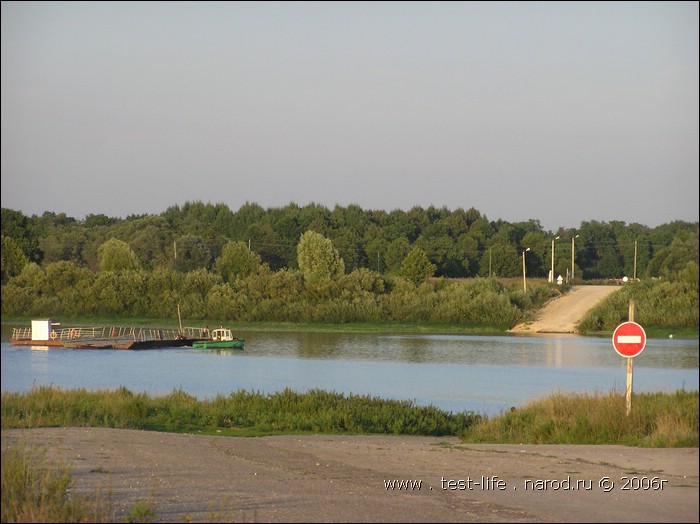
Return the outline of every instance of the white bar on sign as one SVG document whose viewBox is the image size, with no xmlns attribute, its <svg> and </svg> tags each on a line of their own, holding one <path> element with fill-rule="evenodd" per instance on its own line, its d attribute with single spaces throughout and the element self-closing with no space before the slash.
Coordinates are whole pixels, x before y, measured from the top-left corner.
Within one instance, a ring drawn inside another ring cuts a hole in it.
<svg viewBox="0 0 700 524">
<path fill-rule="evenodd" d="M 621 335 L 617 337 L 617 339 L 618 343 L 637 344 L 642 342 L 642 337 L 638 335 Z"/>
</svg>

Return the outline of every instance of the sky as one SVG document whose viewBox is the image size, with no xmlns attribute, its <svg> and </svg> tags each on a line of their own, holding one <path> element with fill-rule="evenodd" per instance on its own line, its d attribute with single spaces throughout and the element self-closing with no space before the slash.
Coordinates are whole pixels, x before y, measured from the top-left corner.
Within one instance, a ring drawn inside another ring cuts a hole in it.
<svg viewBox="0 0 700 524">
<path fill-rule="evenodd" d="M 187 202 L 224 203 L 234 212 L 247 202 L 270 208 L 316 203 L 328 207 L 357 205 L 366 210 L 409 210 L 415 206 L 477 210 L 488 219 L 515 222 L 537 220 L 546 231 L 577 227 L 588 221 L 636 223 L 652 227 L 678 220 L 699 221 L 699 2 L 11 2 L 1 3 L 1 159 L 2 207 L 37 216 L 49 211 L 81 219 L 92 213 L 116 217 L 159 213 Z"/>
</svg>

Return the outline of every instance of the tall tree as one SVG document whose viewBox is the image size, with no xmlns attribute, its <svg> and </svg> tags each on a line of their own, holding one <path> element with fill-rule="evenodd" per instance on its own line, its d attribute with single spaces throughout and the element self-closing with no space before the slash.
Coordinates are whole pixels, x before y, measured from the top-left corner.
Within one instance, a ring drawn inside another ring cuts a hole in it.
<svg viewBox="0 0 700 524">
<path fill-rule="evenodd" d="M 698 264 L 699 260 L 698 254 L 699 250 L 699 245 L 697 232 L 694 234 L 688 231 L 681 231 L 673 240 L 669 246 L 658 249 L 655 254 L 653 259 L 649 262 L 647 271 L 649 276 L 655 277 L 664 276 L 668 278 L 675 278 L 676 274 L 684 270 L 689 263 L 693 263 Z"/>
<path fill-rule="evenodd" d="M 416 246 L 408 254 L 402 263 L 401 268 L 401 275 L 416 285 L 418 285 L 434 275 L 436 269 L 436 265 L 430 262 L 429 258 L 421 248 Z"/>
<path fill-rule="evenodd" d="M 515 247 L 505 242 L 501 242 L 488 247 L 482 256 L 480 266 L 480 275 L 487 276 L 510 277 L 514 277 L 522 275 L 522 266 L 518 251 Z"/>
<path fill-rule="evenodd" d="M 177 271 L 186 272 L 201 268 L 208 269 L 211 259 L 211 252 L 200 236 L 192 235 L 186 235 L 177 239 L 174 248 L 173 266 Z"/>
<path fill-rule="evenodd" d="M 384 259 L 386 266 L 388 272 L 395 273 L 400 272 L 401 264 L 408 254 L 411 247 L 409 241 L 406 237 L 402 236 L 390 242 L 384 255 Z"/>
<path fill-rule="evenodd" d="M 337 250 L 340 256 L 344 261 L 348 268 L 352 269 L 356 269 L 360 267 L 366 267 L 367 263 L 366 257 L 364 251 L 364 245 L 362 239 L 353 228 L 343 226 L 334 230 L 332 238 L 332 243 Z"/>
<path fill-rule="evenodd" d="M 623 276 L 624 270 L 622 257 L 618 249 L 618 243 L 613 229 L 608 223 L 593 221 L 582 223 L 580 230 L 580 241 L 576 244 L 581 245 L 581 249 L 577 248 L 579 254 L 576 259 L 581 262 L 584 278 L 619 278 Z"/>
<path fill-rule="evenodd" d="M 29 263 L 28 259 L 12 238 L 2 235 L 1 240 L 1 262 L 0 266 L 1 282 L 6 283 L 9 278 L 20 274 L 23 268 Z"/>
<path fill-rule="evenodd" d="M 30 261 L 41 262 L 43 255 L 39 247 L 38 239 L 36 234 L 31 226 L 31 221 L 21 212 L 5 208 L 1 208 L 0 226 L 1 234 L 12 239 L 19 248 Z"/>
<path fill-rule="evenodd" d="M 245 242 L 237 241 L 233 241 L 227 243 L 223 248 L 221 254 L 215 262 L 215 269 L 221 276 L 225 282 L 232 282 L 239 278 L 244 278 L 260 268 L 261 262 L 261 257 L 249 249 Z"/>
<path fill-rule="evenodd" d="M 245 239 L 252 244 L 252 248 L 260 257 L 261 261 L 269 265 L 273 270 L 277 270 L 287 266 L 291 266 L 296 263 L 295 250 L 296 240 L 294 244 L 283 239 L 271 225 L 267 223 L 258 223 L 250 226 L 245 233 Z"/>
<path fill-rule="evenodd" d="M 139 269 L 140 265 L 138 259 L 132 249 L 126 242 L 113 238 L 101 245 L 98 249 L 98 260 L 100 271 L 114 271 Z"/>
<path fill-rule="evenodd" d="M 312 231 L 307 231 L 302 235 L 297 248 L 299 268 L 306 282 L 312 284 L 343 276 L 345 267 L 344 262 L 333 245 L 331 241 L 319 233 Z"/>
</svg>

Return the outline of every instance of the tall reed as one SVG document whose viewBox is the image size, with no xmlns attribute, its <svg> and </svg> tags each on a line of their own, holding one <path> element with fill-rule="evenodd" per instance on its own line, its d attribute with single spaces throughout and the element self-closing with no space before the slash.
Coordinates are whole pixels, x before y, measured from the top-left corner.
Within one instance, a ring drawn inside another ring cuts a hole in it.
<svg viewBox="0 0 700 524">
<path fill-rule="evenodd" d="M 555 444 L 614 444 L 644 447 L 697 447 L 699 443 L 698 432 L 698 393 L 681 390 L 674 393 L 645 393 L 632 395 L 630 414 L 626 414 L 626 399 L 624 395 L 614 392 L 606 394 L 556 394 L 493 418 L 483 417 L 479 422 L 468 428 L 463 438 L 469 442 Z"/>
<path fill-rule="evenodd" d="M 144 393 L 136 394 L 123 387 L 111 391 L 63 390 L 50 386 L 41 386 L 24 393 L 2 392 L 2 428 L 14 428 L 44 426 L 90 426 L 182 432 L 227 430 L 230 435 L 243 430 L 260 433 L 274 433 L 296 432 L 405 434 L 418 435 L 459 435 L 480 417 L 476 414 L 465 412 L 456 414 L 443 411 L 432 406 L 418 406 L 410 401 L 387 400 L 375 397 L 355 395 L 346 396 L 340 393 L 316 390 L 300 393 L 288 389 L 272 394 L 241 391 L 201 401 L 184 391 L 176 390 L 165 396 L 152 397 Z"/>
</svg>

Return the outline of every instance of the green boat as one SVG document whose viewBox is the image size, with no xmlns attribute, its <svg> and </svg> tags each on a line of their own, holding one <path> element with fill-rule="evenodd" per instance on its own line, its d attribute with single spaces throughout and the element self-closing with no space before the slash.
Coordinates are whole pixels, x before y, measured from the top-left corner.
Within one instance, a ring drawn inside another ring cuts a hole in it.
<svg viewBox="0 0 700 524">
<path fill-rule="evenodd" d="M 203 340 L 199 340 L 192 343 L 192 348 L 209 349 L 244 349 L 244 340 L 234 337 L 231 329 L 221 327 L 213 330 L 211 333 L 211 338 Z"/>
</svg>

